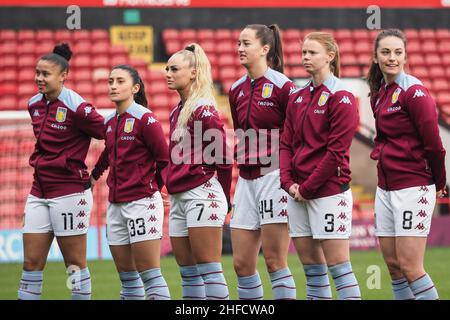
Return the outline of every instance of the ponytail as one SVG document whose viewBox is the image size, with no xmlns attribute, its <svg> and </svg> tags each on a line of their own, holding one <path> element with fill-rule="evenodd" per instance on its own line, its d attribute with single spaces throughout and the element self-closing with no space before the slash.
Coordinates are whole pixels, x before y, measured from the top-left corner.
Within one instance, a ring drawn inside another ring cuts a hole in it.
<svg viewBox="0 0 450 320">
<path fill-rule="evenodd" d="M 134 94 L 134 101 L 139 104 L 147 108 L 148 108 L 148 104 L 145 92 L 145 89 L 144 84 L 137 70 L 132 67 L 128 65 L 120 65 L 113 67 L 113 69 L 111 70 L 119 69 L 128 71 L 133 81 L 133 85 L 138 84 L 139 84 L 140 87 L 138 92 Z"/>
<path fill-rule="evenodd" d="M 191 43 L 183 50 L 179 51 L 174 54 L 179 54 L 183 56 L 183 59 L 189 61 L 189 67 L 194 68 L 196 72 L 190 90 L 187 100 L 185 102 L 178 118 L 177 127 L 176 131 L 174 133 L 174 139 L 177 141 L 183 136 L 187 128 L 187 124 L 195 110 L 195 107 L 200 103 L 207 105 L 216 106 L 216 103 L 213 92 L 213 83 L 210 63 L 204 51 L 200 45 L 196 43 Z"/>
<path fill-rule="evenodd" d="M 283 73 L 284 67 L 283 52 L 282 47 L 282 43 L 281 39 L 280 30 L 277 24 L 273 24 L 268 27 L 272 30 L 274 36 L 273 47 L 270 49 L 268 57 L 271 62 L 272 68 L 277 71 Z"/>
<path fill-rule="evenodd" d="M 383 78 L 383 74 L 378 64 L 372 61 L 368 74 L 367 79 L 369 85 L 370 91 L 369 96 L 374 97 L 378 92 L 381 86 L 381 82 Z M 406 52 L 407 41 L 406 37 L 402 31 L 398 29 L 387 29 L 381 31 L 377 36 L 374 42 L 374 47 L 373 58 L 376 58 L 379 45 L 379 42 L 383 39 L 390 36 L 398 37 L 403 41 L 405 49 L 405 56 Z"/>
<path fill-rule="evenodd" d="M 284 67 L 283 53 L 282 46 L 281 35 L 280 30 L 277 24 L 273 24 L 268 27 L 262 24 L 251 24 L 244 27 L 247 29 L 251 29 L 256 31 L 256 36 L 260 41 L 261 45 L 267 45 L 270 47 L 269 52 L 267 55 L 267 62 L 270 67 L 275 70 L 279 72 L 283 73 Z"/>
</svg>

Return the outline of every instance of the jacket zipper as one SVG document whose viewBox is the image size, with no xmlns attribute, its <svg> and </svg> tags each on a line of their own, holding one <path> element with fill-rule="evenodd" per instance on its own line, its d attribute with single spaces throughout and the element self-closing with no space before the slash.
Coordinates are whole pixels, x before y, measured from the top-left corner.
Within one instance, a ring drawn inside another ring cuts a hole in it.
<svg viewBox="0 0 450 320">
<path fill-rule="evenodd" d="M 41 127 L 37 140 L 38 148 L 42 150 L 40 140 L 46 121 L 49 111 L 49 102 L 48 106 L 47 104 L 46 113 L 43 121 L 41 125 Z M 41 153 L 36 161 L 35 169 L 36 177 L 36 178 L 42 194 L 42 197 L 45 198 L 44 193 L 38 171 L 38 163 L 42 156 L 42 153 Z"/>
<path fill-rule="evenodd" d="M 117 118 L 117 123 L 115 133 L 114 155 L 114 186 L 113 201 L 116 202 L 116 198 L 117 180 L 117 172 L 116 174 L 117 166 L 117 153 L 118 135 L 120 119 L 120 115 L 118 115 Z"/>
<path fill-rule="evenodd" d="M 380 156 L 379 160 L 382 172 L 385 180 L 386 188 L 388 190 L 389 190 L 387 176 L 385 172 L 385 171 L 382 158 L 385 145 L 386 145 L 386 141 L 385 141 L 380 151 Z M 379 128 L 380 115 L 382 107 L 385 104 L 381 104 L 383 105 L 380 105 L 377 111 L 377 118 L 376 122 L 377 126 L 377 132 Z M 387 90 L 385 87 L 385 98 L 384 103 L 386 103 L 388 97 Z"/>
<path fill-rule="evenodd" d="M 314 95 L 314 87 L 312 91 L 310 91 L 310 101 L 309 101 L 304 115 L 302 120 L 301 131 L 301 135 L 302 143 L 300 148 L 299 151 L 300 152 L 303 148 L 305 144 L 304 141 L 304 122 L 305 122 L 308 111 L 313 99 Z"/>
<path fill-rule="evenodd" d="M 256 80 L 253 80 L 252 84 L 251 82 L 251 94 L 248 106 L 247 114 L 246 119 L 246 131 L 249 127 L 249 120 L 251 108 L 252 100 L 254 92 L 254 91 Z"/>
</svg>

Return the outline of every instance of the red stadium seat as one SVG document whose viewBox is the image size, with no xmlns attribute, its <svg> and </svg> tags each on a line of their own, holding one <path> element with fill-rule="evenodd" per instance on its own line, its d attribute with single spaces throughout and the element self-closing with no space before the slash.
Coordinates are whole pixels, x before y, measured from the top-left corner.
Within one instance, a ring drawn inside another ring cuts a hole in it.
<svg viewBox="0 0 450 320">
<path fill-rule="evenodd" d="M 103 95 L 101 96 L 97 96 L 94 101 L 94 106 L 99 109 L 106 108 L 113 108 L 114 106 L 113 102 L 110 99 L 107 95 Z"/>
<path fill-rule="evenodd" d="M 310 76 L 305 70 L 303 66 L 293 66 L 295 67 L 291 67 L 290 72 L 290 76 L 294 78 L 306 78 L 310 77 Z"/>
<path fill-rule="evenodd" d="M 233 39 L 232 33 L 233 32 L 229 29 L 220 28 L 215 31 L 215 40 L 218 42 L 226 40 L 231 40 L 235 41 L 235 39 Z"/>
<path fill-rule="evenodd" d="M 419 67 L 415 67 L 411 70 L 411 74 L 416 77 L 420 79 L 424 78 L 428 78 L 429 77 L 428 68 L 421 66 L 417 66 Z"/>
<path fill-rule="evenodd" d="M 77 42 L 77 43 L 81 41 L 90 41 L 91 39 L 90 32 L 87 30 L 75 30 L 73 33 L 73 40 Z"/>
<path fill-rule="evenodd" d="M 371 37 L 369 31 L 365 29 L 356 29 L 352 31 L 353 39 L 357 41 L 360 40 L 364 40 L 370 42 L 371 42 Z"/>
<path fill-rule="evenodd" d="M 34 68 L 27 68 L 19 71 L 17 79 L 20 84 L 20 85 L 25 82 L 35 81 L 34 80 L 35 76 L 35 72 Z"/>
<path fill-rule="evenodd" d="M 195 29 L 192 29 L 188 28 L 186 29 L 181 29 L 180 32 L 180 40 L 183 42 L 197 42 L 197 33 Z"/>
<path fill-rule="evenodd" d="M 149 81 L 159 80 L 166 81 L 166 78 L 165 71 L 156 71 L 154 70 L 149 73 Z"/>
<path fill-rule="evenodd" d="M 438 48 L 439 52 L 444 53 L 450 53 L 450 38 L 449 40 L 441 41 L 439 38 Z"/>
<path fill-rule="evenodd" d="M 54 38 L 55 42 L 59 43 L 60 42 L 71 42 L 73 33 L 72 31 L 61 29 L 63 30 L 56 30 L 54 34 Z"/>
<path fill-rule="evenodd" d="M 17 64 L 17 55 L 9 54 L 5 55 L 2 55 L 0 59 L 0 68 L 16 68 Z"/>
<path fill-rule="evenodd" d="M 450 92 L 439 92 L 437 96 L 437 101 L 438 105 L 445 105 L 450 104 Z"/>
<path fill-rule="evenodd" d="M 35 37 L 36 41 L 53 41 L 54 39 L 54 35 L 52 30 L 42 29 L 41 30 L 37 30 Z"/>
<path fill-rule="evenodd" d="M 92 50 L 94 46 L 90 40 L 79 40 L 75 45 L 73 49 L 75 49 L 72 51 L 78 55 L 82 54 L 91 55 Z"/>
<path fill-rule="evenodd" d="M 235 67 L 224 67 L 219 70 L 219 79 L 223 81 L 230 80 L 234 80 L 235 82 L 238 78 L 237 77 L 237 73 Z"/>
<path fill-rule="evenodd" d="M 34 41 L 35 39 L 35 32 L 34 30 L 30 30 L 22 29 L 23 30 L 19 30 L 17 36 L 18 41 L 22 43 L 25 42 L 30 41 Z"/>
<path fill-rule="evenodd" d="M 340 60 L 341 64 L 346 65 L 348 65 L 357 64 L 357 59 L 355 54 L 349 53 L 347 53 L 340 56 Z"/>
<path fill-rule="evenodd" d="M 87 95 L 93 95 L 93 87 L 91 82 L 87 81 L 78 82 L 75 88 L 75 91 L 79 94 L 84 97 Z"/>
<path fill-rule="evenodd" d="M 199 42 L 202 42 L 208 40 L 213 41 L 215 36 L 214 30 L 212 29 L 201 29 L 197 30 L 197 38 Z"/>
<path fill-rule="evenodd" d="M 410 54 L 408 58 L 409 63 L 410 65 L 415 67 L 416 66 L 421 66 L 425 65 L 425 61 L 422 55 L 420 54 Z"/>
<path fill-rule="evenodd" d="M 450 65 L 448 65 L 445 70 L 447 78 L 448 79 L 450 80 Z"/>
<path fill-rule="evenodd" d="M 418 40 L 419 38 L 419 33 L 417 29 L 413 29 L 409 28 L 408 29 L 404 29 L 403 31 L 406 37 L 409 41 L 414 40 Z"/>
<path fill-rule="evenodd" d="M 301 65 L 302 61 L 302 53 L 299 51 L 291 53 L 286 56 L 286 59 L 285 63 L 289 65 Z"/>
<path fill-rule="evenodd" d="M 124 64 L 128 64 L 128 62 L 129 58 L 127 54 L 121 55 L 118 54 L 111 57 L 110 62 L 111 66 L 115 66 Z"/>
<path fill-rule="evenodd" d="M 236 55 L 228 54 L 222 54 L 224 55 L 219 55 L 219 57 L 217 63 L 219 67 L 232 66 L 237 66 L 239 63 L 238 58 L 237 60 Z"/>
<path fill-rule="evenodd" d="M 109 88 L 108 87 L 108 83 L 106 82 L 98 82 L 93 85 L 93 94 L 97 96 L 97 97 L 102 96 L 107 96 Z"/>
<path fill-rule="evenodd" d="M 436 29 L 436 34 L 435 32 L 436 38 L 437 40 L 441 41 L 445 41 L 450 40 L 450 29 Z"/>
<path fill-rule="evenodd" d="M 146 70 L 148 70 L 148 66 L 147 61 L 146 63 L 143 59 L 137 58 L 130 58 L 129 61 L 130 65 L 137 69 L 142 68 Z"/>
<path fill-rule="evenodd" d="M 156 94 L 166 93 L 169 90 L 167 86 L 167 82 L 165 81 L 159 80 L 161 81 L 153 81 L 149 83 L 146 87 L 146 88 L 148 91 L 149 95 Z"/>
<path fill-rule="evenodd" d="M 301 40 L 302 34 L 300 30 L 296 29 L 287 29 L 283 31 L 282 32 L 282 37 L 283 41 L 296 42 L 297 40 L 297 42 Z"/>
<path fill-rule="evenodd" d="M 203 49 L 207 55 L 211 54 L 216 52 L 216 44 L 214 41 L 210 40 L 204 40 L 199 42 L 201 43 L 200 44 Z"/>
<path fill-rule="evenodd" d="M 407 50 L 408 54 L 413 54 L 420 53 L 422 50 L 422 44 L 420 41 L 416 40 L 412 40 L 407 43 Z"/>
<path fill-rule="evenodd" d="M 426 65 L 431 66 L 440 66 L 441 64 L 441 60 L 439 55 L 437 54 L 427 54 L 429 55 L 425 55 L 425 61 Z"/>
<path fill-rule="evenodd" d="M 90 56 L 86 54 L 81 54 L 83 55 L 76 54 L 78 55 L 74 55 L 73 62 L 71 59 L 71 65 L 72 63 L 74 67 L 80 68 L 84 67 L 85 68 L 90 68 L 91 64 L 91 58 Z"/>
<path fill-rule="evenodd" d="M 448 91 L 450 87 L 449 84 L 449 82 L 444 78 L 440 78 L 433 80 L 432 85 L 432 87 L 433 91 L 438 92 L 438 93 L 442 91 Z"/>
<path fill-rule="evenodd" d="M 450 66 L 450 51 L 449 53 L 443 54 L 441 55 L 442 59 L 442 65 L 443 67 L 447 67 Z"/>
<path fill-rule="evenodd" d="M 3 95 L 1 96 L 0 97 L 0 110 L 16 110 L 18 107 L 18 101 L 15 95 Z"/>
<path fill-rule="evenodd" d="M 36 48 L 36 46 L 35 42 L 29 42 L 23 41 L 25 42 L 20 43 L 17 49 L 17 53 L 21 55 L 24 54 L 35 54 Z"/>
<path fill-rule="evenodd" d="M 74 72 L 73 79 L 74 80 L 77 82 L 88 81 L 92 81 L 92 73 L 90 69 L 88 68 L 79 68 L 78 70 Z"/>
<path fill-rule="evenodd" d="M 231 40 L 236 42 L 237 43 L 239 39 L 241 31 L 243 30 L 239 29 L 233 29 L 235 30 L 231 30 Z"/>
<path fill-rule="evenodd" d="M 37 91 L 36 86 L 35 84 L 27 83 L 22 83 L 18 88 L 17 93 L 18 91 L 18 97 L 21 98 L 27 97 L 30 98 L 34 95 L 35 95 Z"/>
<path fill-rule="evenodd" d="M 9 68 L 5 69 L 2 71 L 2 75 L 0 78 L 0 82 L 2 82 L 15 83 L 18 77 L 18 72 L 16 71 L 16 67 L 12 68 Z"/>
<path fill-rule="evenodd" d="M 3 42 L 3 40 L 1 44 L 0 42 L 0 55 L 10 54 L 14 54 L 17 55 L 17 50 L 18 44 L 17 46 L 16 42 L 7 41 Z"/>
<path fill-rule="evenodd" d="M 91 63 L 92 68 L 110 68 L 111 66 L 110 60 L 108 56 L 106 55 L 96 55 L 92 60 L 92 65 Z"/>
<path fill-rule="evenodd" d="M 237 45 L 235 41 L 228 40 L 222 40 L 217 44 L 216 51 L 219 54 L 230 53 L 230 54 L 238 52 L 237 51 Z"/>
<path fill-rule="evenodd" d="M 120 55 L 124 54 L 128 55 L 128 49 L 125 45 L 115 44 L 113 45 L 111 45 L 109 50 L 112 57 L 113 56 L 120 54 Z"/>
<path fill-rule="evenodd" d="M 110 45 L 108 41 L 103 40 L 103 41 L 94 42 L 96 43 L 92 46 L 91 47 L 91 53 L 94 55 L 108 55 L 110 50 Z"/>
<path fill-rule="evenodd" d="M 370 42 L 369 41 L 359 40 L 354 46 L 354 51 L 357 53 L 371 53 L 372 51 L 372 47 Z"/>
<path fill-rule="evenodd" d="M 437 43 L 434 39 L 432 40 L 424 40 L 422 44 L 422 46 L 423 52 L 434 52 L 438 51 L 438 48 Z"/>
<path fill-rule="evenodd" d="M 445 71 L 446 70 L 442 68 L 442 65 L 437 66 L 437 65 L 430 68 L 429 69 L 429 74 L 430 78 L 434 79 L 439 78 L 445 78 L 446 76 Z"/>
<path fill-rule="evenodd" d="M 367 65 L 367 66 L 371 64 L 372 62 L 372 53 L 359 53 L 357 57 L 357 63 L 363 65 Z"/>
<path fill-rule="evenodd" d="M 0 30 L 0 39 L 2 42 L 5 41 L 15 41 L 17 37 L 17 34 L 15 30 L 9 29 L 2 29 L 4 30 Z"/>
<path fill-rule="evenodd" d="M 435 31 L 433 29 L 429 29 L 425 28 L 426 29 L 419 29 L 419 38 L 421 38 L 423 40 L 434 40 L 435 38 Z"/>
<path fill-rule="evenodd" d="M 338 42 L 340 53 L 342 53 L 342 55 L 348 53 L 354 53 L 354 42 L 349 40 L 345 40 L 347 41 L 342 41 Z"/>
<path fill-rule="evenodd" d="M 362 76 L 362 73 L 360 67 L 354 66 L 348 66 L 346 67 L 342 67 L 341 71 L 342 75 L 342 77 L 347 77 L 358 78 Z"/>
<path fill-rule="evenodd" d="M 91 40 L 95 42 L 100 41 L 108 41 L 109 43 L 109 33 L 107 30 L 103 29 L 95 29 L 91 30 Z"/>
<path fill-rule="evenodd" d="M 164 42 L 176 40 L 177 41 L 179 41 L 180 37 L 179 30 L 175 29 L 164 29 L 162 32 L 162 37 Z"/>
<path fill-rule="evenodd" d="M 208 54 L 207 55 L 208 59 L 210 62 L 212 68 L 215 68 L 213 67 L 217 66 L 218 60 L 217 55 L 214 53 L 210 53 Z"/>
<path fill-rule="evenodd" d="M 52 53 L 55 46 L 56 45 L 54 41 L 41 41 L 43 42 L 39 42 L 36 46 L 36 48 L 35 52 L 38 57 L 40 57 L 47 54 Z"/>
<path fill-rule="evenodd" d="M 350 40 L 353 38 L 352 33 L 353 32 L 349 29 L 337 29 L 334 35 L 338 43 L 339 42 L 345 40 Z"/>
<path fill-rule="evenodd" d="M 178 40 L 169 40 L 165 42 L 166 53 L 169 55 L 171 55 L 180 50 L 181 48 L 181 42 Z"/>
<path fill-rule="evenodd" d="M 17 67 L 20 68 L 34 68 L 37 62 L 34 55 L 27 54 L 27 55 L 20 55 L 17 61 Z"/>
<path fill-rule="evenodd" d="M 160 108 L 161 109 L 166 109 L 170 110 L 171 107 L 170 102 L 170 97 L 166 94 L 159 93 L 159 94 L 150 95 L 149 97 L 150 99 L 149 103 L 151 108 L 158 118 Z"/>
<path fill-rule="evenodd" d="M 291 41 L 287 42 L 285 46 L 283 46 L 283 49 L 284 53 L 289 54 L 298 52 L 299 54 L 301 51 L 300 40 L 295 40 L 297 41 Z"/>
</svg>

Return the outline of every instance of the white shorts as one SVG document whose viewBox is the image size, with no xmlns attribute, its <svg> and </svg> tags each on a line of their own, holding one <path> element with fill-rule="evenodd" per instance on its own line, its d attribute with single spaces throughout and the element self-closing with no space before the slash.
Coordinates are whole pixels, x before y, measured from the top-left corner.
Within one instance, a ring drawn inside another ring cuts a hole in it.
<svg viewBox="0 0 450 320">
<path fill-rule="evenodd" d="M 48 233 L 53 232 L 55 236 L 70 236 L 86 234 L 88 230 L 91 210 L 93 205 L 93 199 L 91 189 L 85 191 L 55 198 L 47 199 L 36 197 L 30 194 L 27 198 L 25 208 L 23 233 Z"/>
<path fill-rule="evenodd" d="M 164 215 L 164 207 L 162 198 L 160 192 L 155 192 L 151 197 L 147 197 L 134 201 L 126 203 L 109 203 L 107 211 L 107 230 L 106 234 L 109 245 L 113 246 L 118 245 L 124 245 L 149 240 L 158 240 L 162 238 L 162 234 Z"/>
<path fill-rule="evenodd" d="M 289 196 L 288 204 L 289 216 L 289 233 L 291 237 L 313 237 L 313 239 L 349 239 L 351 234 L 352 220 L 352 209 L 353 203 L 351 189 L 342 193 L 334 195 L 305 201 L 306 202 L 296 202 L 293 198 Z"/>
<path fill-rule="evenodd" d="M 281 187 L 280 180 L 280 173 L 279 169 L 266 175 L 253 180 L 249 180 L 239 177 L 236 186 L 234 198 L 234 208 L 230 223 L 231 228 L 251 230 L 256 230 L 260 229 L 261 225 L 277 223 L 288 223 L 288 213 L 287 204 L 289 196 Z"/>
<path fill-rule="evenodd" d="M 228 204 L 225 195 L 221 186 L 217 179 L 213 177 L 206 183 L 188 191 L 170 195 L 171 207 L 169 215 L 169 235 L 172 237 L 188 237 L 188 228 L 199 227 L 222 227 L 228 210 Z"/>
<path fill-rule="evenodd" d="M 412 187 L 394 191 L 386 191 L 377 187 L 375 203 L 375 234 L 379 237 L 414 236 L 421 237 L 425 237 L 429 234 L 433 212 L 436 200 L 436 193 L 435 184 L 426 186 Z"/>
</svg>

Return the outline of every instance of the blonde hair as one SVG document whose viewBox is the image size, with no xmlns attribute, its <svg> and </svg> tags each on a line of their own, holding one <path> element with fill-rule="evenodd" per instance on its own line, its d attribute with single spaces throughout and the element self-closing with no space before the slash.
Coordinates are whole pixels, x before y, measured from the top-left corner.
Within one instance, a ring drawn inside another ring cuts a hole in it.
<svg viewBox="0 0 450 320">
<path fill-rule="evenodd" d="M 189 61 L 189 67 L 193 67 L 196 71 L 195 78 L 192 83 L 188 97 L 182 109 L 178 118 L 176 130 L 174 133 L 176 140 L 179 140 L 184 134 L 187 129 L 187 124 L 200 100 L 205 104 L 216 107 L 216 101 L 213 92 L 213 82 L 211 72 L 211 65 L 203 49 L 196 43 L 191 43 L 184 49 L 175 53 L 183 56 L 183 59 Z"/>
<path fill-rule="evenodd" d="M 325 48 L 327 52 L 335 52 L 335 57 L 330 63 L 330 70 L 335 76 L 339 78 L 340 74 L 340 57 L 339 48 L 336 41 L 331 34 L 324 32 L 313 32 L 305 35 L 304 41 L 309 40 L 314 40 L 318 42 Z"/>
</svg>

